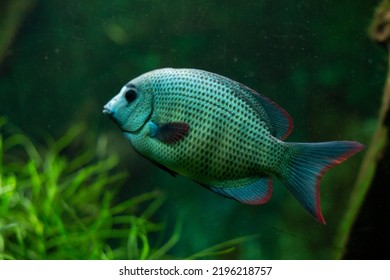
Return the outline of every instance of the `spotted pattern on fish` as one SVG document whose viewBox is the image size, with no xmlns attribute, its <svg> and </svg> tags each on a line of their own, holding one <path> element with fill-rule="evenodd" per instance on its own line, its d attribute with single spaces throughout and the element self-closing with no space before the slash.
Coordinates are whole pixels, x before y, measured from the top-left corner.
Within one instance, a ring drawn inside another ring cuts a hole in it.
<svg viewBox="0 0 390 280">
<path fill-rule="evenodd" d="M 225 197 L 249 204 L 261 204 L 268 201 L 272 192 L 272 175 L 278 177 L 296 198 L 301 205 L 321 223 L 325 223 L 320 209 L 319 188 L 320 179 L 326 170 L 343 161 L 363 148 L 359 142 L 340 141 L 317 143 L 291 143 L 282 141 L 291 133 L 293 125 L 292 119 L 287 112 L 271 100 L 242 84 L 217 74 L 195 69 L 179 69 L 165 68 L 146 73 L 130 81 L 121 90 L 104 108 L 104 112 L 118 125 L 135 150 L 163 169 L 174 175 L 179 174 L 190 178 L 205 187 Z"/>
</svg>

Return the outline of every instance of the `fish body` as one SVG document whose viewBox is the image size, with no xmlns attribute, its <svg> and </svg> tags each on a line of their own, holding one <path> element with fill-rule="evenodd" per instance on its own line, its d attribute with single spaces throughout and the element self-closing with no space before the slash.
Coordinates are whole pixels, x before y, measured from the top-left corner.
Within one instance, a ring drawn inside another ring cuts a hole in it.
<svg viewBox="0 0 390 280">
<path fill-rule="evenodd" d="M 321 223 L 325 223 L 320 207 L 319 182 L 324 172 L 362 149 L 362 145 L 358 142 L 340 141 L 317 143 L 291 143 L 282 141 L 290 134 L 294 123 L 287 112 L 271 100 L 242 84 L 225 77 L 201 70 L 165 68 L 152 71 L 144 74 L 128 82 L 115 97 L 106 104 L 103 110 L 120 128 L 136 151 L 173 175 L 179 174 L 190 178 L 205 187 L 223 196 L 248 204 L 263 204 L 270 199 L 272 192 L 272 176 L 274 175 L 282 181 L 303 207 Z"/>
</svg>

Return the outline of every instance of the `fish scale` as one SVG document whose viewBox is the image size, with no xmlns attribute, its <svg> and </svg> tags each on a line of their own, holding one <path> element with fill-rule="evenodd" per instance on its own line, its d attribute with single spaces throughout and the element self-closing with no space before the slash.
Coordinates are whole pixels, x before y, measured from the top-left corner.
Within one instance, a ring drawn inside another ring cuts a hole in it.
<svg viewBox="0 0 390 280">
<path fill-rule="evenodd" d="M 173 175 L 179 174 L 190 178 L 219 195 L 248 204 L 263 204 L 270 199 L 272 192 L 272 176 L 279 178 L 304 208 L 321 223 L 325 223 L 320 207 L 320 198 L 319 189 L 321 177 L 328 170 L 364 148 L 360 143 L 351 141 L 337 141 L 317 143 L 294 143 L 282 141 L 290 134 L 293 126 L 292 119 L 285 110 L 272 101 L 244 85 L 217 74 L 195 69 L 178 69 L 166 68 L 152 71 L 144 74 L 128 82 L 115 97 L 105 105 L 103 110 L 120 128 L 134 149 L 157 165 Z"/>
<path fill-rule="evenodd" d="M 201 75 L 194 75 L 187 71 L 176 76 L 170 70 L 159 73 L 151 79 L 152 87 L 159 89 L 154 96 L 156 104 L 161 104 L 161 106 L 156 106 L 151 119 L 157 122 L 168 122 L 172 120 L 174 115 L 176 121 L 189 122 L 190 130 L 189 136 L 176 146 L 165 145 L 157 140 L 151 138 L 144 145 L 158 145 L 153 157 L 162 161 L 173 159 L 174 164 L 168 164 L 171 169 L 191 170 L 191 174 L 188 173 L 184 175 L 197 178 L 201 177 L 206 184 L 225 179 L 235 179 L 255 176 L 261 170 L 267 170 L 272 163 L 268 159 L 280 157 L 282 149 L 272 143 L 278 141 L 270 136 L 268 141 L 263 141 L 262 133 L 266 133 L 263 122 L 259 117 L 257 125 L 246 126 L 244 120 L 248 118 L 248 108 L 244 107 L 245 103 L 239 99 L 233 99 L 231 91 L 217 80 L 208 79 Z M 210 143 L 208 149 L 210 159 L 207 166 L 202 165 L 204 151 L 198 148 L 205 142 Z M 264 149 L 259 153 L 259 146 L 266 147 L 268 142 L 269 149 Z M 217 89 L 222 93 L 213 101 Z M 235 102 L 231 108 L 224 106 L 223 102 L 231 104 Z M 256 141 L 247 140 L 247 136 L 252 136 Z M 249 130 L 247 134 L 238 133 L 242 130 Z M 173 78 L 164 79 L 165 75 Z M 238 123 L 244 128 L 239 129 Z M 192 118 L 195 114 L 199 118 Z M 239 157 L 234 157 L 238 153 Z"/>
</svg>

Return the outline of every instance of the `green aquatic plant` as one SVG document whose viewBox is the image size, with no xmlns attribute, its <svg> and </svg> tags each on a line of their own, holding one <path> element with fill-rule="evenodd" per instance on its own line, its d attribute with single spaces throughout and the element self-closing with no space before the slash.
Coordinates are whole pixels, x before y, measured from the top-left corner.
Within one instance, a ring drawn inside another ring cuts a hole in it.
<svg viewBox="0 0 390 280">
<path fill-rule="evenodd" d="M 151 248 L 149 237 L 151 233 L 162 231 L 165 225 L 152 222 L 152 217 L 164 201 L 164 196 L 157 192 L 146 193 L 121 202 L 114 201 L 120 185 L 127 175 L 113 170 L 118 161 L 117 156 L 105 154 L 104 138 L 99 139 L 97 145 L 92 145 L 83 125 L 72 126 L 64 136 L 57 140 L 48 140 L 45 148 L 38 148 L 24 135 L 8 124 L 5 118 L 0 119 L 0 259 L 149 259 L 155 257 L 161 258 L 176 242 L 180 233 L 178 229 L 161 248 Z"/>
</svg>

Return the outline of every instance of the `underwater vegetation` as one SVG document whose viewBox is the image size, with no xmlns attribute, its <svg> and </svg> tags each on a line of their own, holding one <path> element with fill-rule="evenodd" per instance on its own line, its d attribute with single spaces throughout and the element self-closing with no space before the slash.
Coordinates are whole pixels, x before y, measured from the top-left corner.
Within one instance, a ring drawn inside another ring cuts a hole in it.
<svg viewBox="0 0 390 280">
<path fill-rule="evenodd" d="M 178 234 L 177 230 L 164 246 L 158 249 L 151 248 L 148 239 L 148 234 L 163 230 L 163 225 L 152 221 L 152 216 L 164 200 L 163 196 L 155 192 L 146 193 L 114 205 L 114 197 L 126 175 L 113 170 L 117 162 L 117 156 L 104 154 L 104 143 L 98 144 L 97 148 L 86 140 L 83 125 L 74 125 L 60 140 L 47 140 L 47 146 L 38 148 L 28 138 L 6 123 L 4 116 L 0 122 L 0 259 L 142 259 L 162 257 L 173 244 Z M 149 203 L 142 211 L 137 210 L 142 203 Z"/>
<path fill-rule="evenodd" d="M 383 222 L 383 215 L 387 216 L 390 211 L 390 206 L 386 199 L 390 194 L 388 186 L 390 175 L 390 89 L 390 70 L 388 67 L 385 84 L 382 97 L 382 103 L 379 110 L 376 128 L 372 136 L 369 148 L 363 160 L 355 186 L 352 193 L 348 209 L 346 212 L 339 230 L 336 246 L 345 248 L 344 254 L 340 256 L 335 256 L 338 258 L 342 257 L 348 259 L 376 259 L 381 258 L 388 259 L 388 254 L 389 242 L 388 237 L 390 233 L 387 224 Z M 382 0 L 380 4 L 376 8 L 372 22 L 369 29 L 369 34 L 372 41 L 383 47 L 386 52 L 388 63 L 390 60 L 390 25 L 388 19 L 390 12 L 390 0 Z M 376 242 L 360 242 L 363 240 L 371 240 Z"/>
</svg>

